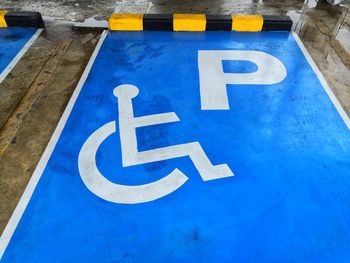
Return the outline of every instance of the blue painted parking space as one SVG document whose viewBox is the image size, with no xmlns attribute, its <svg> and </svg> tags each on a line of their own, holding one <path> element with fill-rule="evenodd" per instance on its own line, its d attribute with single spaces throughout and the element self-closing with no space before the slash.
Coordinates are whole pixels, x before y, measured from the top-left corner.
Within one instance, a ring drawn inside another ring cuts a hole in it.
<svg viewBox="0 0 350 263">
<path fill-rule="evenodd" d="M 41 30 L 34 28 L 32 28 L 8 27 L 10 28 L 1 28 L 0 31 L 0 82 L 2 81 L 31 44 L 35 39 Z"/>
<path fill-rule="evenodd" d="M 167 32 L 115 32 L 104 34 L 22 198 L 1 239 L 2 262 L 299 262 L 350 262 L 350 137 L 349 122 L 317 70 L 299 44 L 297 38 L 288 32 L 238 33 L 232 32 L 179 33 Z"/>
</svg>

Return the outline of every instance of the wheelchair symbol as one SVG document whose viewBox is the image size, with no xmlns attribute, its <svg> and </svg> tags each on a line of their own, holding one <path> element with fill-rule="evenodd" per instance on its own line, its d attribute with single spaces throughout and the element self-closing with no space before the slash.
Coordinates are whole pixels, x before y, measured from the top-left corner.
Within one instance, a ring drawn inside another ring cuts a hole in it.
<svg viewBox="0 0 350 263">
<path fill-rule="evenodd" d="M 137 146 L 136 128 L 153 125 L 180 121 L 177 115 L 173 112 L 150 115 L 139 117 L 134 117 L 133 110 L 132 99 L 138 95 L 139 91 L 136 86 L 125 84 L 127 85 L 121 85 L 114 89 L 113 94 L 118 98 L 119 122 L 119 130 L 121 143 L 122 161 L 123 167 L 148 163 L 188 156 L 192 161 L 195 167 L 198 171 L 203 181 L 211 180 L 233 176 L 233 173 L 227 164 L 213 165 L 198 141 L 170 146 L 139 152 Z M 96 164 L 96 154 L 99 147 L 107 137 L 116 132 L 116 122 L 112 121 L 105 124 L 90 135 L 81 148 L 78 159 L 78 166 L 81 177 L 84 183 L 89 190 L 96 195 L 110 202 L 126 204 L 134 204 L 147 202 L 155 200 L 165 196 L 173 192 L 182 186 L 189 178 L 177 168 L 163 178 L 151 183 L 133 186 L 125 185 L 114 183 L 106 179 L 100 172 Z"/>
</svg>

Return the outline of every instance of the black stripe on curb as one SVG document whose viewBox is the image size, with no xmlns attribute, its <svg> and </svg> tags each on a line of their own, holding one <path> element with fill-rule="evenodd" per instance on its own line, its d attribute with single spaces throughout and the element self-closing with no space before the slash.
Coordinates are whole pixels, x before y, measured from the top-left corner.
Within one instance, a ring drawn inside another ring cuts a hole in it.
<svg viewBox="0 0 350 263">
<path fill-rule="evenodd" d="M 33 27 L 40 28 L 44 27 L 44 23 L 41 15 L 39 12 L 19 11 L 8 11 L 10 12 L 6 13 L 4 17 L 8 27 Z"/>
<path fill-rule="evenodd" d="M 231 31 L 232 29 L 232 17 L 229 15 L 206 15 L 206 31 Z"/>
<path fill-rule="evenodd" d="M 165 31 L 173 31 L 173 15 L 171 14 L 145 14 L 143 17 L 143 29 L 146 30 Z"/>
<path fill-rule="evenodd" d="M 279 16 L 267 15 L 263 15 L 263 26 L 262 31 L 290 31 L 293 23 L 292 22 L 291 18 L 288 16 Z"/>
</svg>

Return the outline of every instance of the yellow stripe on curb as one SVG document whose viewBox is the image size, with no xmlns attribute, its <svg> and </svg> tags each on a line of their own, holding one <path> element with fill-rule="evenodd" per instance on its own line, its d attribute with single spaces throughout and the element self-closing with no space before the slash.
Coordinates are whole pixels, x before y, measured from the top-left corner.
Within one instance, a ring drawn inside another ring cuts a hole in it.
<svg viewBox="0 0 350 263">
<path fill-rule="evenodd" d="M 5 16 L 8 11 L 4 10 L 0 10 L 0 27 L 7 27 L 7 22 L 6 24 Z"/>
<path fill-rule="evenodd" d="M 263 17 L 260 15 L 232 15 L 232 30 L 242 32 L 258 32 L 262 30 L 263 22 Z"/>
<path fill-rule="evenodd" d="M 174 14 L 173 19 L 173 30 L 176 31 L 205 31 L 206 29 L 206 16 L 203 14 Z"/>
<path fill-rule="evenodd" d="M 109 30 L 126 31 L 142 31 L 143 29 L 143 14 L 119 14 L 113 13 L 109 19 Z"/>
</svg>

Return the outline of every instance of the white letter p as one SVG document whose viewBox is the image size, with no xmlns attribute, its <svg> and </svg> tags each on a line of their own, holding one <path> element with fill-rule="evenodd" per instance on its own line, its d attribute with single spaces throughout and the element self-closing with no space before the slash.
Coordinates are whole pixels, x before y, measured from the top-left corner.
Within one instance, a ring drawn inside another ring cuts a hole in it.
<svg viewBox="0 0 350 263">
<path fill-rule="evenodd" d="M 286 68 L 280 60 L 273 56 L 264 52 L 258 51 L 236 50 L 198 50 L 198 61 L 200 84 L 201 110 L 229 110 L 229 105 L 226 84 L 275 84 L 280 82 L 287 76 Z M 222 62 L 223 60 L 250 61 L 257 65 L 257 71 L 250 73 L 224 73 Z"/>
</svg>

